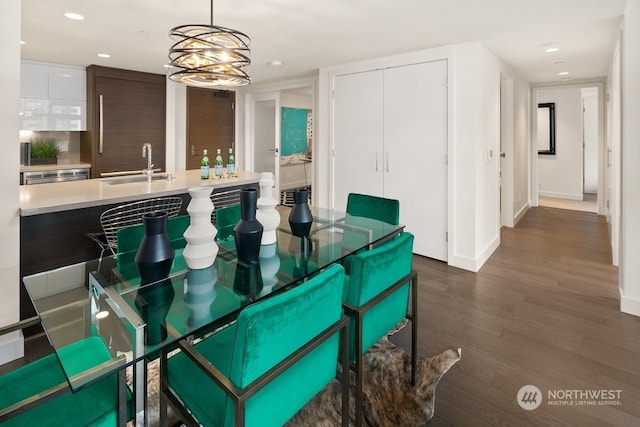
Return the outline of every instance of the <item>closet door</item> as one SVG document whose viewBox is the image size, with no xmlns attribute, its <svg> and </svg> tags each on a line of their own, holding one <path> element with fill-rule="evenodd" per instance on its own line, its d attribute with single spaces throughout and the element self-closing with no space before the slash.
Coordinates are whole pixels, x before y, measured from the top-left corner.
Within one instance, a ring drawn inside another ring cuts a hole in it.
<svg viewBox="0 0 640 427">
<path fill-rule="evenodd" d="M 384 69 L 384 197 L 400 199 L 400 222 L 406 226 L 406 230 L 415 234 L 414 253 L 445 261 L 447 260 L 447 161 L 447 60 Z"/>
<path fill-rule="evenodd" d="M 378 70 L 359 73 L 335 76 L 334 80 L 333 119 L 333 147 L 334 151 L 333 168 L 333 208 L 342 211 L 346 210 L 347 193 L 354 192 L 381 196 L 383 191 L 382 155 L 383 143 L 383 73 Z"/>
</svg>

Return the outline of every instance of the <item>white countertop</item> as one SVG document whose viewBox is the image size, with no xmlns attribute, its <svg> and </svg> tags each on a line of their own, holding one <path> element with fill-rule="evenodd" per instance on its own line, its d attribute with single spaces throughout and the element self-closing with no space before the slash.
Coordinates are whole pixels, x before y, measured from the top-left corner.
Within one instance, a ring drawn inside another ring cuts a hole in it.
<svg viewBox="0 0 640 427">
<path fill-rule="evenodd" d="M 20 172 L 37 172 L 54 170 L 71 169 L 90 169 L 92 165 L 88 163 L 74 162 L 62 162 L 58 161 L 60 162 L 56 164 L 30 165 L 28 166 L 20 165 Z"/>
<path fill-rule="evenodd" d="M 116 177 L 31 185 L 20 185 L 20 216 L 26 216 L 63 211 L 95 206 L 126 202 L 148 198 L 159 197 L 187 193 L 188 188 L 205 185 L 210 185 L 216 188 L 221 188 L 259 182 L 260 173 L 237 171 L 237 177 L 213 178 L 209 180 L 200 180 L 200 170 L 172 172 L 173 179 L 169 180 L 165 178 L 140 182 L 112 184 L 108 183 L 132 177 Z M 167 174 L 155 174 L 164 176 Z"/>
</svg>

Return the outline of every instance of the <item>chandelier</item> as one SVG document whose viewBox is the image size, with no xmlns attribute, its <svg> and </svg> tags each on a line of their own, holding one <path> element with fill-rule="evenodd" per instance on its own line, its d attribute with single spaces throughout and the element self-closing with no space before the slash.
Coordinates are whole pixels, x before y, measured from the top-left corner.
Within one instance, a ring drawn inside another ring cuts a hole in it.
<svg viewBox="0 0 640 427">
<path fill-rule="evenodd" d="M 174 42 L 169 51 L 169 78 L 174 81 L 193 86 L 212 87 L 231 87 L 248 85 L 251 81 L 248 71 L 251 62 L 249 45 L 251 40 L 246 34 L 232 29 L 213 25 L 213 0 L 211 0 L 211 25 L 186 25 L 178 26 L 170 30 L 169 35 Z"/>
</svg>

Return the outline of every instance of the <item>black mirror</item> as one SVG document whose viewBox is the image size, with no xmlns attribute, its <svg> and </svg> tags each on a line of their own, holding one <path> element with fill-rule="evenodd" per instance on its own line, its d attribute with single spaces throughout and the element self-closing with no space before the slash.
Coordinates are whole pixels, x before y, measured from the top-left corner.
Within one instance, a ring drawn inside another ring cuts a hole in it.
<svg viewBox="0 0 640 427">
<path fill-rule="evenodd" d="M 547 155 L 555 155 L 555 103 L 538 103 L 537 130 L 537 138 L 538 154 Z"/>
</svg>

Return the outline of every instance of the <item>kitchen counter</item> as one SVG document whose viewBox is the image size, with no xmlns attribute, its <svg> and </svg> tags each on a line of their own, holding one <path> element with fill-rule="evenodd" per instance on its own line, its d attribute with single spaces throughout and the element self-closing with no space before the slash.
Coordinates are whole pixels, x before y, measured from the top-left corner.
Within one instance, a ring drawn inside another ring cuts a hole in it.
<svg viewBox="0 0 640 427">
<path fill-rule="evenodd" d="M 24 186 L 20 186 L 20 216 L 24 217 L 29 216 L 126 202 L 147 198 L 168 196 L 187 193 L 188 188 L 204 185 L 211 185 L 216 189 L 253 183 L 257 183 L 260 178 L 260 174 L 251 172 L 238 171 L 236 177 L 220 178 L 213 178 L 209 180 L 201 180 L 199 170 L 173 172 L 171 181 L 165 178 L 167 174 L 156 173 L 153 181 L 127 182 L 132 179 L 138 179 L 138 175 L 133 176 L 104 178 Z M 141 174 L 139 179 L 146 179 Z"/>
</svg>

